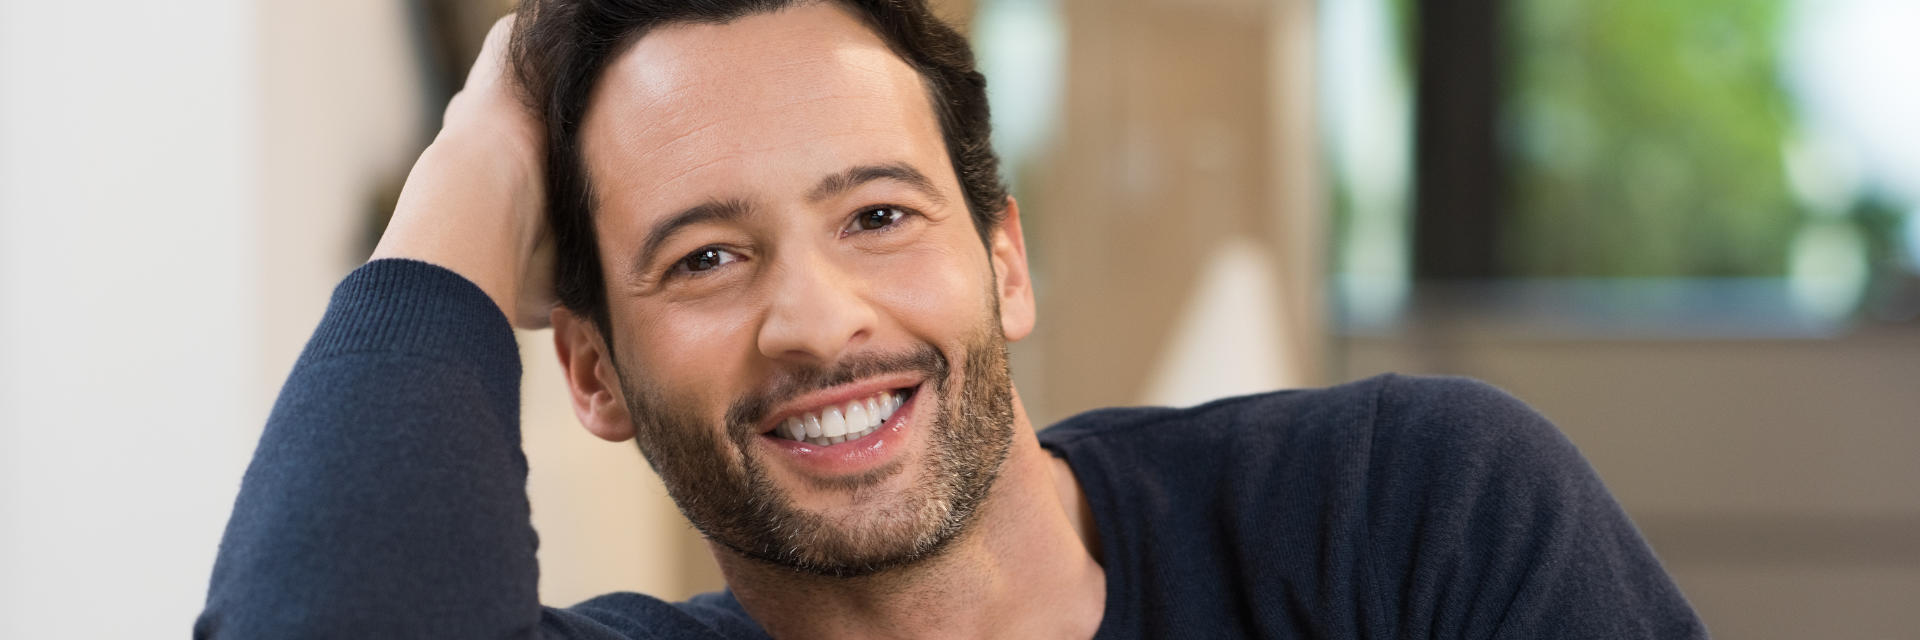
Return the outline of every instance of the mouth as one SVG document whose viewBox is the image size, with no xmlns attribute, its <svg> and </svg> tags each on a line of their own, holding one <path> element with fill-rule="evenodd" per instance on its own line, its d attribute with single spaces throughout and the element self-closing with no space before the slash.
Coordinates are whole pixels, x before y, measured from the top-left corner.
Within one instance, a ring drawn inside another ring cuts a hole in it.
<svg viewBox="0 0 1920 640">
<path fill-rule="evenodd" d="M 917 390 L 917 387 L 893 388 L 791 414 L 774 422 L 771 429 L 762 434 L 766 436 L 799 442 L 821 447 L 830 447 L 859 441 L 879 431 L 897 411 L 909 401 Z"/>
</svg>

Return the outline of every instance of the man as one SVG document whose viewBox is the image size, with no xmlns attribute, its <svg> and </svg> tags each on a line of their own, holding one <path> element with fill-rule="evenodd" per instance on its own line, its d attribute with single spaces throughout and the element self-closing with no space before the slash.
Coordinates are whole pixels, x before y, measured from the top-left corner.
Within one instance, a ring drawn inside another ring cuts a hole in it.
<svg viewBox="0 0 1920 640">
<path fill-rule="evenodd" d="M 1333 389 L 1236 398 L 1189 410 L 1112 410 L 1079 416 L 1036 436 L 1007 377 L 1005 343 L 1027 336 L 1036 321 L 1018 208 L 995 176 L 983 89 L 963 40 L 914 1 L 559 0 L 522 7 L 508 74 L 502 23 L 412 176 L 374 260 L 347 278 L 277 403 L 234 510 L 198 637 L 1163 637 L 1686 637 L 1704 635 L 1673 584 L 1573 448 L 1539 417 L 1496 390 L 1464 381 L 1381 378 Z M 637 443 L 684 513 L 706 534 L 729 588 L 679 604 L 615 593 L 563 610 L 540 607 L 517 429 L 518 359 L 505 318 L 527 328 L 550 323 L 578 417 L 594 435 Z"/>
</svg>

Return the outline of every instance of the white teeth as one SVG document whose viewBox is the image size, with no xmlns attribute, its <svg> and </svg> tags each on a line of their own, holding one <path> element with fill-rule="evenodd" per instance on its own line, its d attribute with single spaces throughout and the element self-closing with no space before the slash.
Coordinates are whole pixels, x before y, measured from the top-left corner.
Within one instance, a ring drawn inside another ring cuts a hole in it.
<svg viewBox="0 0 1920 640">
<path fill-rule="evenodd" d="M 826 410 L 822 415 L 823 436 L 830 438 L 844 436 L 847 431 L 847 424 L 844 416 L 839 407 L 834 407 Z"/>
<path fill-rule="evenodd" d="M 872 426 L 871 418 L 864 402 L 860 401 L 848 402 L 845 408 L 845 417 L 847 424 L 847 432 L 852 433 L 864 432 Z"/>
<path fill-rule="evenodd" d="M 774 429 L 773 435 L 821 446 L 829 446 L 863 438 L 885 424 L 904 402 L 905 394 L 884 392 L 870 397 L 850 401 L 841 406 L 828 408 L 820 413 L 790 417 Z"/>
</svg>

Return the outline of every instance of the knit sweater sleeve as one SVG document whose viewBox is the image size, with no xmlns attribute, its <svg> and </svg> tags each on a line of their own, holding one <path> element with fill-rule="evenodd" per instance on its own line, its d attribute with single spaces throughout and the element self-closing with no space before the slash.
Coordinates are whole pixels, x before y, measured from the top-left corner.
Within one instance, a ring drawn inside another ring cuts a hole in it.
<svg viewBox="0 0 1920 640">
<path fill-rule="evenodd" d="M 1381 600 L 1398 613 L 1400 637 L 1659 639 L 1707 637 L 1706 631 L 1636 528 L 1571 442 L 1546 419 L 1515 398 L 1489 385 L 1464 379 L 1392 377 L 1383 382 L 1377 398 L 1369 468 L 1370 572 Z"/>
<path fill-rule="evenodd" d="M 422 262 L 382 259 L 357 269 L 337 289 L 326 314 L 281 391 L 247 472 L 220 547 L 204 612 L 195 625 L 195 636 L 230 638 L 372 637 L 522 637 L 538 635 L 543 618 L 553 615 L 538 603 L 536 548 L 525 491 L 526 465 L 518 434 L 520 363 L 512 328 L 486 295 L 458 274 Z"/>
</svg>

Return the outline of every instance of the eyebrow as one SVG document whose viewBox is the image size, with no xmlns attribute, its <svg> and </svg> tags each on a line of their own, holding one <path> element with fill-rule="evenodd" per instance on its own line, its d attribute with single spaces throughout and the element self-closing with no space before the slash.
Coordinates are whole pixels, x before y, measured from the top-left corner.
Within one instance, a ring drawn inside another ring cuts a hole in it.
<svg viewBox="0 0 1920 640">
<path fill-rule="evenodd" d="M 824 177 L 806 194 L 809 203 L 817 203 L 845 193 L 867 183 L 882 180 L 897 181 L 913 189 L 936 204 L 946 204 L 946 199 L 923 173 L 903 162 L 886 163 L 856 166 Z M 657 224 L 649 231 L 633 267 L 635 274 L 644 274 L 656 258 L 656 252 L 681 229 L 698 224 L 735 222 L 754 213 L 756 209 L 751 201 L 733 198 L 710 200 L 677 213 Z"/>
<path fill-rule="evenodd" d="M 900 162 L 856 166 L 824 178 L 808 193 L 808 201 L 816 203 L 844 193 L 864 184 L 879 180 L 891 180 L 900 182 L 914 189 L 937 204 L 945 204 L 945 199 L 934 186 L 931 180 L 910 165 Z"/>
<path fill-rule="evenodd" d="M 683 228 L 704 223 L 723 223 L 737 221 L 753 213 L 754 208 L 750 202 L 738 198 L 710 200 L 682 211 L 655 225 L 649 232 L 633 266 L 633 272 L 637 275 L 643 275 L 655 259 L 655 255 L 664 244 Z"/>
</svg>

